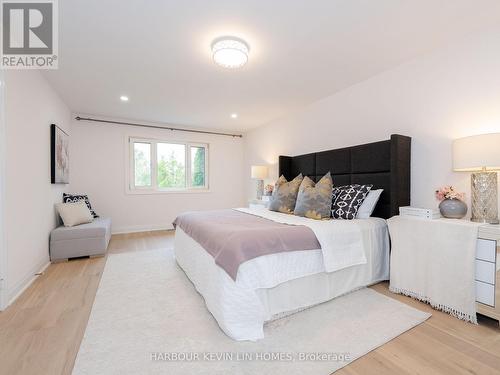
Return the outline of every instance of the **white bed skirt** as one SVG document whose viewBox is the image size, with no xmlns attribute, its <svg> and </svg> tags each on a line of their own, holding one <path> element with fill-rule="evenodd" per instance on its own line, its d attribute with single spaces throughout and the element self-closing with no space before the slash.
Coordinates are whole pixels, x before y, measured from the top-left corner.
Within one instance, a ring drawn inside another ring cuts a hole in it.
<svg viewBox="0 0 500 375">
<path fill-rule="evenodd" d="M 213 257 L 209 254 L 194 240 L 178 227 L 176 231 L 174 247 L 176 260 L 198 291 L 204 298 L 208 309 L 217 321 L 222 330 L 230 337 L 236 340 L 248 340 L 255 341 L 264 337 L 263 327 L 265 322 L 326 301 L 355 290 L 389 278 L 389 242 L 387 226 L 384 220 L 372 220 L 363 232 L 367 263 L 328 273 L 324 271 L 323 259 L 321 249 L 313 250 L 288 252 L 262 256 L 246 262 L 240 266 L 236 282 L 221 268 L 215 264 Z"/>
</svg>

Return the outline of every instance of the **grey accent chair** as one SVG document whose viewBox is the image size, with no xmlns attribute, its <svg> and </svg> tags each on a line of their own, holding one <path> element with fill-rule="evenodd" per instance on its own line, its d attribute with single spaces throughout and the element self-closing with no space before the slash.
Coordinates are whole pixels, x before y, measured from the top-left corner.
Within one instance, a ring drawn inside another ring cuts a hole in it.
<svg viewBox="0 0 500 375">
<path fill-rule="evenodd" d="M 50 255 L 51 261 L 63 261 L 72 258 L 87 256 L 102 256 L 106 254 L 107 249 L 111 235 L 111 218 L 99 218 L 94 219 L 91 223 L 83 224 L 71 227 L 59 226 L 52 231 L 50 237 Z"/>
</svg>

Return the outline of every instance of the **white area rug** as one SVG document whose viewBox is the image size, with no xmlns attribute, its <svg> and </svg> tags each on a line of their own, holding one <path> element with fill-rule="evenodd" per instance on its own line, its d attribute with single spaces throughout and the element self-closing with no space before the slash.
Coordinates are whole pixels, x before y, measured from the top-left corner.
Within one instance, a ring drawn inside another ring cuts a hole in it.
<svg viewBox="0 0 500 375">
<path fill-rule="evenodd" d="M 304 374 L 327 375 L 426 320 L 431 314 L 424 313 L 369 289 L 363 289 L 266 325 L 264 339 L 257 342 L 237 342 L 230 339 L 220 330 L 216 322 L 206 308 L 203 299 L 196 291 L 181 269 L 176 264 L 171 250 L 152 250 L 109 255 L 92 310 L 88 325 L 77 358 L 73 374 L 170 374 Z"/>
</svg>

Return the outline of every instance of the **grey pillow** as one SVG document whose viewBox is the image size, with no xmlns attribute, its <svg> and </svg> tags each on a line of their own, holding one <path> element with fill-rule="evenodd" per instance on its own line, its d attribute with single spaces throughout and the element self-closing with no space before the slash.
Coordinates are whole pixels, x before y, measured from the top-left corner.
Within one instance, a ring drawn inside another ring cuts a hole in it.
<svg viewBox="0 0 500 375">
<path fill-rule="evenodd" d="M 315 184 L 307 175 L 303 180 L 300 186 L 294 211 L 294 215 L 320 220 L 330 218 L 331 214 L 332 193 L 333 183 L 330 172 L 329 172 L 324 176 Z"/>
<path fill-rule="evenodd" d="M 284 176 L 280 176 L 275 185 L 269 206 L 269 210 L 276 211 L 289 214 L 293 213 L 295 207 L 298 191 L 301 183 L 303 179 L 302 174 L 301 173 L 291 181 L 289 183 Z"/>
</svg>

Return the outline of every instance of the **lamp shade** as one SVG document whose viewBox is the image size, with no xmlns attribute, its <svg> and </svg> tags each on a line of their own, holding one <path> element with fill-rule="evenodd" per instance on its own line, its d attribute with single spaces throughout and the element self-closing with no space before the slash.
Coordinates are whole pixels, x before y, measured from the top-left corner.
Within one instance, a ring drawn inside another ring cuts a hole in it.
<svg viewBox="0 0 500 375">
<path fill-rule="evenodd" d="M 457 139 L 453 141 L 453 171 L 479 171 L 485 168 L 487 170 L 500 170 L 500 133 L 494 133 L 490 134 L 486 134 L 473 136 Z"/>
<path fill-rule="evenodd" d="M 258 179 L 262 180 L 266 178 L 268 175 L 268 170 L 267 166 L 251 166 L 251 178 L 254 179 Z"/>
</svg>

